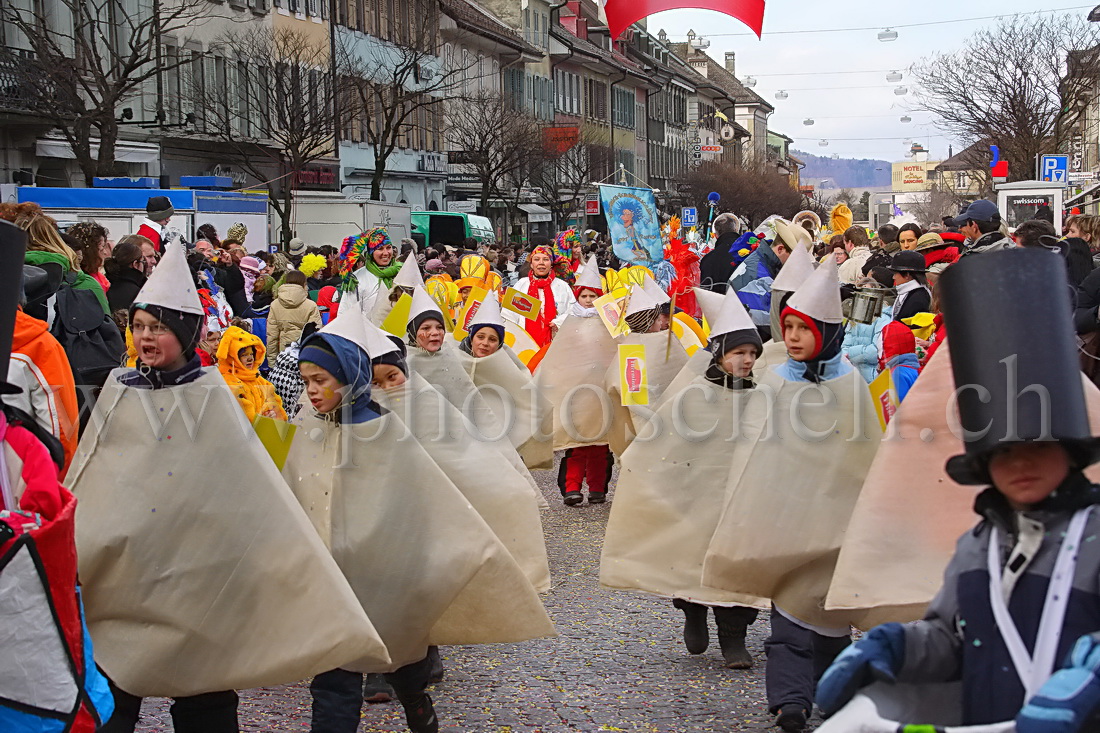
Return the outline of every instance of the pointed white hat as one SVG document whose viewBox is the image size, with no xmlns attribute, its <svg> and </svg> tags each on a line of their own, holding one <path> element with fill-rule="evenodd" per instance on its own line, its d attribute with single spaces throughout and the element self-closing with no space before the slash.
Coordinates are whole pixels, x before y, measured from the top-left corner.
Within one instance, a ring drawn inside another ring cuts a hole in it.
<svg viewBox="0 0 1100 733">
<path fill-rule="evenodd" d="M 795 292 L 788 302 L 788 306 L 814 319 L 827 323 L 838 324 L 843 322 L 837 263 L 834 257 L 828 257 Z"/>
<path fill-rule="evenodd" d="M 729 290 L 723 298 L 719 312 L 712 321 L 708 316 L 708 323 L 710 323 L 710 339 L 723 334 L 745 330 L 753 330 L 757 329 L 748 312 L 735 291 Z"/>
<path fill-rule="evenodd" d="M 398 351 L 400 347 L 391 339 L 387 333 L 371 322 L 365 320 L 366 351 L 372 360 L 392 351 Z"/>
<path fill-rule="evenodd" d="M 503 327 L 505 326 L 502 316 L 501 309 L 494 293 L 490 292 L 481 304 L 470 322 L 470 326 L 481 325 L 487 325 Z"/>
<path fill-rule="evenodd" d="M 590 288 L 603 292 L 604 286 L 599 270 L 597 260 L 595 255 L 591 255 L 589 259 L 578 273 L 574 285 L 574 289 L 583 287 Z"/>
<path fill-rule="evenodd" d="M 724 295 L 699 287 L 693 288 L 698 303 L 708 324 L 713 324 L 717 319 L 721 311 L 724 300 Z"/>
<path fill-rule="evenodd" d="M 423 287 L 424 281 L 414 253 L 410 253 L 398 273 L 394 278 L 393 285 L 397 286 L 410 288 Z"/>
<path fill-rule="evenodd" d="M 202 316 L 205 314 L 195 287 L 193 276 L 187 264 L 183 246 L 177 243 L 167 246 L 163 256 L 139 292 L 134 302 L 158 306 L 185 313 Z"/>
<path fill-rule="evenodd" d="M 442 308 L 427 292 L 423 287 L 416 287 L 413 292 L 407 323 L 412 323 L 416 317 L 426 312 L 431 311 L 442 312 Z"/>
<path fill-rule="evenodd" d="M 355 344 L 365 351 L 369 356 L 373 356 L 371 351 L 366 327 L 367 321 L 360 308 L 341 308 L 336 318 L 332 320 L 318 332 L 322 334 L 339 336 Z"/>
<path fill-rule="evenodd" d="M 630 316 L 637 313 L 658 308 L 660 304 L 653 299 L 641 286 L 635 285 L 631 290 L 626 310 L 623 316 Z"/>
<path fill-rule="evenodd" d="M 777 219 L 774 223 L 777 238 L 773 243 L 782 243 L 787 245 L 789 249 L 793 251 L 800 245 L 805 248 L 812 247 L 812 238 L 807 230 L 800 226 L 796 226 L 782 219 Z"/>
<path fill-rule="evenodd" d="M 779 290 L 787 292 L 795 292 L 812 275 L 815 270 L 814 258 L 808 249 L 803 247 L 795 247 L 772 284 L 772 290 Z"/>
<path fill-rule="evenodd" d="M 643 274 L 643 288 L 649 297 L 656 301 L 658 305 L 668 303 L 672 300 L 665 291 L 656 283 L 654 279 L 647 274 Z"/>
</svg>

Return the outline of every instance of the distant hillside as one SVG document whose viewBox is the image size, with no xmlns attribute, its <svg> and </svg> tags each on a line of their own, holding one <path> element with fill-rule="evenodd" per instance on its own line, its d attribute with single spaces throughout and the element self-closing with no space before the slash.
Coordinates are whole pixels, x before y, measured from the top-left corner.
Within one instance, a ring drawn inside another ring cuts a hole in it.
<svg viewBox="0 0 1100 733">
<path fill-rule="evenodd" d="M 791 153 L 806 164 L 801 173 L 801 179 L 812 179 L 831 178 L 835 184 L 832 188 L 853 188 L 882 187 L 891 185 L 891 165 L 888 161 L 867 159 L 854 159 L 823 157 L 792 149 Z"/>
</svg>

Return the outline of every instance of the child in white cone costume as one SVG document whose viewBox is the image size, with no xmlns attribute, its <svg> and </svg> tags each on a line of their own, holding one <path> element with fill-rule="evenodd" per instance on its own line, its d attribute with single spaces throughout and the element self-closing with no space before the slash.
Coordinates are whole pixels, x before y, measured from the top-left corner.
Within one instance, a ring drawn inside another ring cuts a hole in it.
<svg viewBox="0 0 1100 733">
<path fill-rule="evenodd" d="M 507 549 L 397 415 L 371 400 L 372 368 L 365 320 L 354 311 L 336 320 L 304 344 L 299 356 L 313 411 L 305 410 L 285 470 L 296 494 L 369 614 L 377 615 L 376 626 L 393 660 L 388 666 L 357 664 L 349 667 L 356 672 L 394 672 L 387 676 L 403 706 L 412 731 L 432 731 L 437 725 L 426 694 L 428 646 L 515 642 L 555 633 L 534 589 Z M 361 676 L 349 681 L 346 670 L 336 670 L 315 688 L 315 715 L 357 719 L 362 701 Z M 336 406 L 323 385 L 310 379 L 318 367 L 342 384 Z M 538 515 L 529 496 L 525 496 L 537 523 Z"/>
<path fill-rule="evenodd" d="M 553 411 L 553 450 L 565 450 L 559 466 L 558 485 L 566 505 L 575 506 L 584 501 L 583 486 L 587 484 L 590 504 L 604 503 L 614 460 L 608 447 L 609 433 L 624 433 L 622 422 L 627 416 L 623 409 L 615 406 L 607 395 L 604 386 L 607 370 L 616 360 L 616 345 L 591 303 L 605 291 L 595 256 L 591 256 L 579 273 L 574 285 L 574 299 L 569 308 L 568 315 L 535 372 L 536 391 L 549 400 Z"/>
<path fill-rule="evenodd" d="M 195 351 L 203 313 L 180 246 L 169 247 L 130 311 L 138 358 L 138 370 L 116 370 L 107 381 L 67 478 L 78 499 L 77 539 L 88 624 L 96 644 L 97 660 L 116 685 L 116 714 L 102 731 L 133 731 L 143 696 L 174 696 L 173 717 L 177 731 L 236 731 L 236 689 L 289 683 L 360 658 L 387 665 L 390 658 L 372 625 L 217 371 L 200 367 Z"/>
<path fill-rule="evenodd" d="M 635 590 L 673 598 L 675 606 L 685 612 L 684 640 L 689 653 L 702 654 L 710 643 L 707 627 L 708 606 L 714 608 L 724 659 L 731 668 L 749 668 L 753 662 L 744 644 L 747 627 L 767 604 L 765 599 L 703 587 L 702 568 L 707 549 L 749 445 L 730 439 L 742 430 L 735 420 L 750 399 L 752 364 L 762 350 L 759 333 L 735 293 L 720 297 L 723 308 L 708 318 L 712 326 L 707 373 L 696 377 L 675 395 L 666 395 L 650 424 L 653 429 L 635 440 L 623 455 L 616 496 L 608 524 L 601 564 L 601 585 L 613 588 Z M 704 436 L 687 436 L 687 424 L 715 427 Z"/>
<path fill-rule="evenodd" d="M 505 324 L 495 294 L 490 292 L 473 317 L 466 336 L 460 344 L 457 359 L 492 410 L 500 424 L 509 427 L 507 437 L 528 468 L 551 468 L 553 463 L 552 428 L 552 405 L 531 386 L 531 374 L 505 343 Z"/>
<path fill-rule="evenodd" d="M 752 398 L 741 418 L 748 447 L 726 506 L 707 551 L 702 574 L 703 586 L 773 599 L 772 634 L 766 645 L 768 706 L 785 732 L 803 730 L 812 707 L 815 676 L 848 642 L 851 619 L 845 613 L 822 610 L 844 533 L 881 434 L 866 384 L 840 354 L 843 321 L 835 259 L 820 266 L 792 297 L 783 312 L 784 337 L 790 359 L 757 375 Z"/>
</svg>

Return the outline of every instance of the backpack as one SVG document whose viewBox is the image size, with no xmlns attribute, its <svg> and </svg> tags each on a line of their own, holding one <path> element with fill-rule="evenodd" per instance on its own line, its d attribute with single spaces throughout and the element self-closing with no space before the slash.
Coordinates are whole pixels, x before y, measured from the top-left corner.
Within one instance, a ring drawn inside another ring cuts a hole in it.
<svg viewBox="0 0 1100 733">
<path fill-rule="evenodd" d="M 86 395 L 81 386 L 88 385 L 97 393 L 105 382 L 110 371 L 120 366 L 126 351 L 125 342 L 117 326 L 111 318 L 105 314 L 96 295 L 91 290 L 75 289 L 76 273 L 68 272 L 55 296 L 54 315 L 50 331 L 62 346 L 68 358 L 78 390 L 78 401 L 81 406 L 81 415 L 85 414 L 83 407 Z"/>
</svg>

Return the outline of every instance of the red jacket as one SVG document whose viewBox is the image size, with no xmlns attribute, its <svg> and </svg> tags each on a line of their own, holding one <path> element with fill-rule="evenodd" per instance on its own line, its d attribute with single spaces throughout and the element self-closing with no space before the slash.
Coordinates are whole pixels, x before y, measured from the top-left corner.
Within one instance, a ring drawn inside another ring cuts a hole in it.
<svg viewBox="0 0 1100 733">
<path fill-rule="evenodd" d="M 155 228 L 147 222 L 141 225 L 135 234 L 148 238 L 152 243 L 157 253 L 161 253 L 161 234 L 160 229 Z"/>
</svg>

